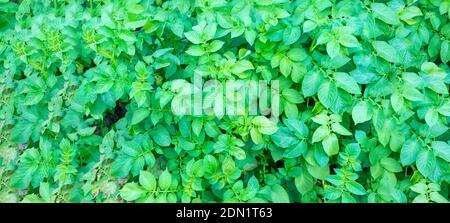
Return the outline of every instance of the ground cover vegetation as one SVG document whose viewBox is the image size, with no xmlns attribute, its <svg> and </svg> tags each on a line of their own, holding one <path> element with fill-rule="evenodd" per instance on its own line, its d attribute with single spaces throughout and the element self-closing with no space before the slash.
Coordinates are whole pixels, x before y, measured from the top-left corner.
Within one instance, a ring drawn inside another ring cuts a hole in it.
<svg viewBox="0 0 450 223">
<path fill-rule="evenodd" d="M 402 0 L 380 1 L 346 0 L 154 0 L 46 0 L 0 1 L 0 202 L 447 202 L 449 197 L 450 167 L 450 101 L 449 97 L 450 25 L 450 0 Z M 214 116 L 174 115 L 173 101 L 183 101 L 179 94 L 197 71 L 206 80 L 279 80 L 280 109 L 278 120 L 262 115 Z"/>
</svg>

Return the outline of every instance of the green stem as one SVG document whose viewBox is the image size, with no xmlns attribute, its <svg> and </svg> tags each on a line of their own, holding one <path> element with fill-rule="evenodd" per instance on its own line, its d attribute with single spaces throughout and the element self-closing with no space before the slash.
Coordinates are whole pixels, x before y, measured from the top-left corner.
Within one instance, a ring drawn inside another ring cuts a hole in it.
<svg viewBox="0 0 450 223">
<path fill-rule="evenodd" d="M 92 16 L 93 12 L 92 14 L 93 10 L 93 0 L 90 0 L 90 13 Z"/>
<path fill-rule="evenodd" d="M 57 4 L 56 0 L 53 0 L 53 3 L 55 10 L 57 6 Z"/>
</svg>

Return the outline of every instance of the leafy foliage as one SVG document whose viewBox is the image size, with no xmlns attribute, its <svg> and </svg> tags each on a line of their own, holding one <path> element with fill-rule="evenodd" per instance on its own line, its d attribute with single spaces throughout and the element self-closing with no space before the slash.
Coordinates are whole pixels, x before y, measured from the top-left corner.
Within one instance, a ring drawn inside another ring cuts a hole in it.
<svg viewBox="0 0 450 223">
<path fill-rule="evenodd" d="M 450 72 L 450 0 L 401 0 L 379 1 L 329 0 L 168 0 L 86 0 L 44 1 L 30 0 L 14 1 L 0 0 L 0 202 L 448 202 L 450 177 L 450 100 L 449 96 Z M 185 100 L 182 93 L 197 71 L 207 80 L 280 80 L 280 120 L 276 122 L 264 116 L 181 116 L 173 113 L 186 108 L 174 105 Z"/>
</svg>

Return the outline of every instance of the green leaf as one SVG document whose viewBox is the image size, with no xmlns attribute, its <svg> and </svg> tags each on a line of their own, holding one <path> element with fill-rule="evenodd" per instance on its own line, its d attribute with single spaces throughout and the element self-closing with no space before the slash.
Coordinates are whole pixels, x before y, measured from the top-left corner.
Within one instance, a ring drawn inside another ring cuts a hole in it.
<svg viewBox="0 0 450 223">
<path fill-rule="evenodd" d="M 339 55 L 340 51 L 340 46 L 339 42 L 335 40 L 332 40 L 328 42 L 326 46 L 326 50 L 328 54 L 331 58 L 333 58 Z"/>
<path fill-rule="evenodd" d="M 296 144 L 297 145 L 292 146 L 286 150 L 285 151 L 283 155 L 286 158 L 294 158 L 298 157 L 303 154 L 307 151 L 307 143 L 304 141 L 302 141 Z"/>
<path fill-rule="evenodd" d="M 394 173 L 401 172 L 403 170 L 400 164 L 397 160 L 396 160 L 392 158 L 388 157 L 383 159 L 382 159 L 380 163 L 383 167 L 384 168 L 389 171 Z"/>
<path fill-rule="evenodd" d="M 334 123 L 330 126 L 332 127 L 332 131 L 341 135 L 344 135 L 349 136 L 353 134 L 349 131 L 339 123 Z"/>
<path fill-rule="evenodd" d="M 204 127 L 205 129 L 205 133 L 210 137 L 217 137 L 220 133 L 220 131 L 217 126 L 214 122 L 207 122 Z"/>
<path fill-rule="evenodd" d="M 326 181 L 330 182 L 331 184 L 336 186 L 340 186 L 344 185 L 344 182 L 340 176 L 336 175 L 329 175 L 327 176 L 326 177 Z"/>
<path fill-rule="evenodd" d="M 339 37 L 339 43 L 344 46 L 347 47 L 351 48 L 354 47 L 359 47 L 359 42 L 356 37 L 352 36 L 354 35 L 346 34 L 341 34 Z"/>
<path fill-rule="evenodd" d="M 313 121 L 318 124 L 322 125 L 326 125 L 330 122 L 330 118 L 327 114 L 323 113 L 322 113 L 318 115 L 317 115 L 312 118 L 312 122 Z"/>
<path fill-rule="evenodd" d="M 404 106 L 404 100 L 403 96 L 398 93 L 399 92 L 394 92 L 391 96 L 391 104 L 395 112 L 400 112 Z"/>
<path fill-rule="evenodd" d="M 178 140 L 179 140 L 179 148 L 180 146 L 183 150 L 187 151 L 191 151 L 191 150 L 195 149 L 195 144 L 186 140 L 186 139 L 180 137 Z"/>
<path fill-rule="evenodd" d="M 430 195 L 430 199 L 435 202 L 438 203 L 449 203 L 448 199 L 443 196 L 437 192 L 431 192 Z"/>
<path fill-rule="evenodd" d="M 284 30 L 283 35 L 283 40 L 284 44 L 289 45 L 293 44 L 294 43 L 299 39 L 301 34 L 301 30 L 300 27 L 296 26 L 289 26 Z"/>
<path fill-rule="evenodd" d="M 156 188 L 156 180 L 152 173 L 151 173 L 147 171 L 141 171 L 139 175 L 139 184 L 146 190 L 150 192 L 154 191 Z"/>
<path fill-rule="evenodd" d="M 412 18 L 423 15 L 421 11 L 418 7 L 414 6 L 410 6 L 402 10 L 399 14 L 399 18 L 404 21 L 408 23 L 410 23 Z"/>
<path fill-rule="evenodd" d="M 313 143 L 322 141 L 325 138 L 330 135 L 331 132 L 329 128 L 328 127 L 323 125 L 323 126 L 318 127 L 314 132 L 312 137 L 312 141 Z"/>
<path fill-rule="evenodd" d="M 442 141 L 433 141 L 431 145 L 437 156 L 447 161 L 448 162 L 450 162 L 450 145 Z"/>
<path fill-rule="evenodd" d="M 296 118 L 298 117 L 299 111 L 297 105 L 293 103 L 289 102 L 285 102 L 284 105 L 284 112 L 287 118 L 292 118 L 290 119 Z"/>
<path fill-rule="evenodd" d="M 342 203 L 356 203 L 356 199 L 349 193 L 345 192 L 343 192 L 341 197 L 342 201 Z"/>
<path fill-rule="evenodd" d="M 246 30 L 244 34 L 246 41 L 251 45 L 253 45 L 256 38 L 257 34 L 254 30 Z"/>
<path fill-rule="evenodd" d="M 302 103 L 304 101 L 302 96 L 301 93 L 293 89 L 291 89 L 289 88 L 282 91 L 282 94 L 283 98 L 292 103 L 297 104 Z"/>
<path fill-rule="evenodd" d="M 27 121 L 19 121 L 14 127 L 10 136 L 10 140 L 18 144 L 22 144 L 27 142 L 32 134 L 33 127 L 33 123 L 31 123 Z"/>
<path fill-rule="evenodd" d="M 349 181 L 349 182 L 345 184 L 345 187 L 352 193 L 356 195 L 363 195 L 367 194 L 367 193 L 363 186 L 360 184 L 354 181 Z"/>
<path fill-rule="evenodd" d="M 215 52 L 221 49 L 224 44 L 224 42 L 219 40 L 215 40 L 211 42 L 208 48 L 208 52 Z"/>
<path fill-rule="evenodd" d="M 192 56 L 196 56 L 196 57 L 204 55 L 206 53 L 203 47 L 198 45 L 192 45 L 194 46 L 190 46 L 186 51 L 186 53 Z"/>
<path fill-rule="evenodd" d="M 97 80 L 96 88 L 96 92 L 97 94 L 101 94 L 106 92 L 110 90 L 113 87 L 114 83 L 112 80 L 106 79 L 102 79 L 98 81 Z"/>
<path fill-rule="evenodd" d="M 129 156 L 125 155 L 119 155 L 114 161 L 112 164 L 111 169 L 110 171 L 111 175 L 118 177 L 124 177 L 128 175 L 132 167 L 133 162 L 133 158 Z"/>
<path fill-rule="evenodd" d="M 259 131 L 254 128 L 253 127 L 250 131 L 251 138 L 254 143 L 257 144 L 261 144 L 263 141 L 262 135 Z"/>
<path fill-rule="evenodd" d="M 28 92 L 25 99 L 25 105 L 34 105 L 39 103 L 45 95 L 43 91 L 41 89 L 37 89 L 37 90 L 28 91 Z"/>
<path fill-rule="evenodd" d="M 415 192 L 421 194 L 425 194 L 427 192 L 428 188 L 428 186 L 422 181 L 418 183 L 411 186 L 410 189 Z"/>
<path fill-rule="evenodd" d="M 151 131 L 154 133 L 151 135 L 153 139 L 159 146 L 166 147 L 170 145 L 171 143 L 171 137 L 168 131 L 165 127 L 160 126 L 159 128 L 158 126 L 155 130 Z"/>
<path fill-rule="evenodd" d="M 308 172 L 315 178 L 318 179 L 323 180 L 327 177 L 326 176 L 330 175 L 330 169 L 328 165 L 320 166 L 322 167 L 318 166 L 307 165 Z"/>
<path fill-rule="evenodd" d="M 280 61 L 280 72 L 286 77 L 290 75 L 293 67 L 293 64 L 291 60 L 287 57 L 282 57 Z"/>
<path fill-rule="evenodd" d="M 352 112 L 352 117 L 355 124 L 363 123 L 372 119 L 373 113 L 372 109 L 370 108 L 368 103 L 365 101 L 361 101 L 353 107 Z"/>
<path fill-rule="evenodd" d="M 420 194 L 422 195 L 419 195 L 413 199 L 412 203 L 429 203 L 429 201 L 426 195 L 424 194 Z"/>
<path fill-rule="evenodd" d="M 277 132 L 271 135 L 271 140 L 278 146 L 282 148 L 287 148 L 290 146 L 294 145 L 298 140 L 291 132 L 288 128 L 282 127 L 284 128 L 279 128 Z"/>
<path fill-rule="evenodd" d="M 426 113 L 425 116 L 425 120 L 428 126 L 433 126 L 437 124 L 439 120 L 439 115 L 437 111 L 433 109 L 429 109 Z"/>
<path fill-rule="evenodd" d="M 172 177 L 168 170 L 166 168 L 161 174 L 158 181 L 159 186 L 161 190 L 168 190 L 170 188 L 172 181 Z"/>
<path fill-rule="evenodd" d="M 450 117 L 450 101 L 449 101 L 445 103 L 439 107 L 437 111 L 441 114 L 445 116 L 446 116 Z"/>
<path fill-rule="evenodd" d="M 407 99 L 411 101 L 422 101 L 424 97 L 423 96 L 421 92 L 413 87 L 405 85 L 403 88 L 403 96 Z"/>
<path fill-rule="evenodd" d="M 270 135 L 276 132 L 278 129 L 277 125 L 274 122 L 263 116 L 258 116 L 254 118 L 253 118 L 252 122 L 260 133 L 267 135 Z"/>
<path fill-rule="evenodd" d="M 443 40 L 445 41 L 442 41 L 440 49 L 440 58 L 443 63 L 448 63 L 450 60 L 450 42 L 447 40 Z"/>
<path fill-rule="evenodd" d="M 436 158 L 433 152 L 425 150 L 418 153 L 416 163 L 417 168 L 421 174 L 422 174 L 427 177 L 429 177 L 433 174 L 434 170 L 436 167 Z"/>
<path fill-rule="evenodd" d="M 235 74 L 239 74 L 245 72 L 245 71 L 254 69 L 254 68 L 251 62 L 247 60 L 241 60 L 237 62 L 231 67 L 231 72 Z"/>
<path fill-rule="evenodd" d="M 307 126 L 303 121 L 295 119 L 285 119 L 284 121 L 285 125 L 297 135 L 297 137 L 307 137 L 309 133 L 308 127 Z"/>
<path fill-rule="evenodd" d="M 231 155 L 237 159 L 238 160 L 244 160 L 246 158 L 246 154 L 244 150 L 236 146 L 234 146 L 229 149 L 230 155 Z"/>
<path fill-rule="evenodd" d="M 328 81 L 324 81 L 320 86 L 318 92 L 318 97 L 321 103 L 327 108 L 333 107 L 337 100 L 338 91 L 335 83 Z"/>
<path fill-rule="evenodd" d="M 39 167 L 39 164 L 41 157 L 37 149 L 32 148 L 27 150 L 22 154 L 20 161 L 21 160 L 19 167 L 14 173 L 11 178 L 11 186 L 17 189 L 24 189 L 28 187 L 31 181 L 33 176 Z"/>
<path fill-rule="evenodd" d="M 185 36 L 191 43 L 198 44 L 202 43 L 201 35 L 197 32 L 193 31 L 189 31 L 189 32 L 184 33 Z"/>
<path fill-rule="evenodd" d="M 326 30 L 322 31 L 320 35 L 318 37 L 316 43 L 316 45 L 319 45 L 327 43 L 331 41 L 332 40 L 332 36 L 329 30 Z"/>
<path fill-rule="evenodd" d="M 379 56 L 386 60 L 386 61 L 394 63 L 398 63 L 400 62 L 400 58 L 397 53 L 397 50 L 389 44 L 383 41 L 374 41 L 373 40 L 372 45 Z"/>
<path fill-rule="evenodd" d="M 315 23 L 315 22 L 311 20 L 307 20 L 307 22 L 306 20 L 304 24 L 303 22 L 303 32 L 305 33 L 309 32 L 313 30 L 317 27 L 317 23 Z"/>
<path fill-rule="evenodd" d="M 277 203 L 288 203 L 290 202 L 288 193 L 286 191 L 283 187 L 277 184 L 271 186 L 271 196 L 272 202 Z"/>
<path fill-rule="evenodd" d="M 348 92 L 349 93 L 359 95 L 361 94 L 361 91 L 359 86 L 356 81 L 352 78 L 346 73 L 342 72 L 335 72 L 333 76 L 336 82 L 336 85 L 340 88 Z"/>
<path fill-rule="evenodd" d="M 232 158 L 231 157 L 227 157 L 223 160 L 222 165 L 222 170 L 225 175 L 229 175 L 233 174 L 236 170 L 236 165 Z"/>
<path fill-rule="evenodd" d="M 300 48 L 294 48 L 290 50 L 289 50 L 287 54 L 287 56 L 290 60 L 299 62 L 304 60 L 306 59 L 308 55 L 305 51 L 304 49 Z"/>
<path fill-rule="evenodd" d="M 371 6 L 372 11 L 373 9 L 374 15 L 375 17 L 379 19 L 388 24 L 393 25 L 399 25 L 400 23 L 400 21 L 397 13 L 391 8 L 387 6 L 383 3 L 372 3 Z"/>
<path fill-rule="evenodd" d="M 123 199 L 127 201 L 134 201 L 140 198 L 146 194 L 148 192 L 145 190 L 136 183 L 132 182 L 133 183 L 128 183 L 120 190 L 120 194 Z"/>
<path fill-rule="evenodd" d="M 315 182 L 312 176 L 307 173 L 308 172 L 303 172 L 301 175 L 295 178 L 295 185 L 298 191 L 302 194 L 304 194 L 312 190 L 313 190 Z"/>
<path fill-rule="evenodd" d="M 336 135 L 332 133 L 325 138 L 323 139 L 322 143 L 324 150 L 329 157 L 335 155 L 339 153 L 339 144 L 338 139 Z"/>
<path fill-rule="evenodd" d="M 248 200 L 255 197 L 258 191 L 260 186 L 259 185 L 258 179 L 255 176 L 251 176 L 247 184 L 247 189 L 249 192 L 248 196 L 247 197 Z"/>
<path fill-rule="evenodd" d="M 149 116 L 150 112 L 147 108 L 140 108 L 142 109 L 138 109 L 135 111 L 133 113 L 131 124 L 133 125 L 137 124 L 142 121 L 147 117 Z"/>
<path fill-rule="evenodd" d="M 318 72 L 310 72 L 306 74 L 303 80 L 301 89 L 304 96 L 307 97 L 315 95 L 318 91 L 323 79 L 322 75 Z"/>
<path fill-rule="evenodd" d="M 334 187 L 326 187 L 326 188 L 323 193 L 323 196 L 328 199 L 331 200 L 335 200 L 341 197 L 342 193 L 342 191 Z"/>
<path fill-rule="evenodd" d="M 400 160 L 403 166 L 404 165 L 409 165 L 415 162 L 418 154 L 421 150 L 421 147 L 419 143 L 415 140 L 409 140 L 405 142 L 400 152 Z"/>
<path fill-rule="evenodd" d="M 202 33 L 202 37 L 204 37 L 204 40 L 207 41 L 208 41 L 214 38 L 215 35 L 217 30 L 217 24 L 215 23 L 211 23 L 206 25 Z"/>
</svg>

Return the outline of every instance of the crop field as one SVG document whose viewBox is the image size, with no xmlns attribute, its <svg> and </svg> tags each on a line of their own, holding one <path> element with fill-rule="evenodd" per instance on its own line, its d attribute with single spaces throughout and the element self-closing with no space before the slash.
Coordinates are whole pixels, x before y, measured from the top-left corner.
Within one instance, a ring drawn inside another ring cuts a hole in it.
<svg viewBox="0 0 450 223">
<path fill-rule="evenodd" d="M 450 0 L 109 0 L 0 0 L 0 203 L 32 202 L 65 203 L 104 203 L 109 202 L 169 203 L 448 203 L 450 191 L 450 95 Z"/>
</svg>

